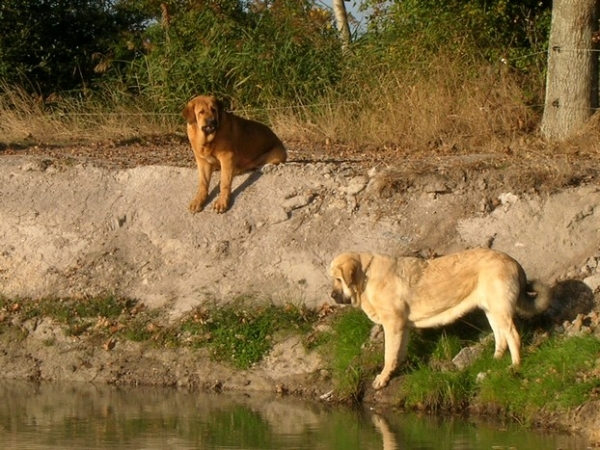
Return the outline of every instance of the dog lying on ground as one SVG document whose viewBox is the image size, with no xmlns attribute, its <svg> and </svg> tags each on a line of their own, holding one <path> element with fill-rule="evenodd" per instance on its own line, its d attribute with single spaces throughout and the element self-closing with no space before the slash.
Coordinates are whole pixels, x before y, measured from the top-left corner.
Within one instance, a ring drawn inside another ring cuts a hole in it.
<svg viewBox="0 0 600 450">
<path fill-rule="evenodd" d="M 196 159 L 199 177 L 197 193 L 189 205 L 189 209 L 193 214 L 201 211 L 208 196 L 208 191 L 213 170 L 221 170 L 220 194 L 213 208 L 219 213 L 225 212 L 229 206 L 233 176 L 267 164 L 277 164 L 285 162 L 287 158 L 287 152 L 281 141 L 270 128 L 263 124 L 236 116 L 224 110 L 222 103 L 213 96 L 197 96 L 188 102 L 182 113 L 187 121 L 187 134 Z"/>
<path fill-rule="evenodd" d="M 429 260 L 410 257 L 393 258 L 388 256 L 366 253 L 343 253 L 334 258 L 330 267 L 330 274 L 333 279 L 332 298 L 338 303 L 360 307 L 372 321 L 383 326 L 385 353 L 383 371 L 374 379 L 373 388 L 379 389 L 387 385 L 393 373 L 406 356 L 410 328 L 426 328 L 447 325 L 476 308 L 483 310 L 492 328 L 495 340 L 495 358 L 501 358 L 508 347 L 514 367 L 520 365 L 520 337 L 513 321 L 514 313 L 527 317 L 543 312 L 549 305 L 551 300 L 549 287 L 539 282 L 528 282 L 525 272 L 518 262 L 506 254 L 488 249 L 473 249 Z"/>
</svg>

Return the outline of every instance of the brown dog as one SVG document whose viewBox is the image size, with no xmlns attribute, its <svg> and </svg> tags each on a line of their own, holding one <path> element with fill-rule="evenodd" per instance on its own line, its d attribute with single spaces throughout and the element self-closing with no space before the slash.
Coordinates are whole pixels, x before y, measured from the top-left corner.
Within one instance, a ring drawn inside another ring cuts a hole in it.
<svg viewBox="0 0 600 450">
<path fill-rule="evenodd" d="M 337 303 L 348 304 L 361 308 L 372 321 L 383 326 L 385 342 L 384 368 L 372 385 L 376 389 L 386 386 L 393 372 L 405 358 L 410 328 L 426 328 L 447 325 L 476 308 L 483 309 L 494 333 L 495 343 L 495 357 L 500 358 L 509 347 L 514 367 L 520 365 L 520 337 L 513 321 L 514 313 L 527 317 L 543 312 L 551 304 L 550 288 L 538 282 L 528 282 L 524 270 L 518 262 L 506 254 L 488 249 L 473 249 L 429 260 L 410 257 L 395 258 L 370 253 L 343 253 L 332 260 L 330 271 L 333 281 L 332 297 Z"/>
<path fill-rule="evenodd" d="M 220 194 L 213 208 L 219 213 L 225 212 L 229 206 L 233 176 L 267 164 L 276 164 L 285 162 L 287 158 L 286 149 L 280 140 L 270 128 L 263 124 L 236 116 L 224 110 L 222 103 L 213 96 L 198 96 L 189 101 L 182 113 L 187 121 L 187 133 L 196 159 L 199 177 L 199 183 L 196 195 L 189 205 L 189 209 L 193 214 L 201 211 L 208 196 L 208 191 L 213 170 L 221 170 Z"/>
</svg>

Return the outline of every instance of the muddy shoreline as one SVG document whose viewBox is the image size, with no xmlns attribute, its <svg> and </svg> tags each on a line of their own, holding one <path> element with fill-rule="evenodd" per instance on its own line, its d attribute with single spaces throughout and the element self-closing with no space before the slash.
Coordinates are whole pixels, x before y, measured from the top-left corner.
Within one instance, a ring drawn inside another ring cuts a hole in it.
<svg viewBox="0 0 600 450">
<path fill-rule="evenodd" d="M 64 325 L 48 318 L 38 317 L 20 321 L 17 315 L 3 315 L 0 329 L 2 379 L 33 382 L 86 383 L 119 386 L 145 386 L 168 387 L 192 392 L 235 393 L 262 393 L 334 404 L 349 401 L 339 397 L 326 361 L 318 351 L 306 351 L 301 336 L 289 336 L 278 342 L 263 360 L 248 370 L 236 370 L 229 365 L 215 362 L 207 349 L 157 347 L 151 342 L 137 343 L 118 338 L 107 340 L 91 333 L 78 336 L 67 336 Z M 540 411 L 529 425 L 537 428 L 571 433 L 585 437 L 593 445 L 599 444 L 600 400 L 592 400 L 570 411 Z M 376 392 L 367 385 L 360 400 L 363 405 L 377 411 L 398 410 L 397 400 L 402 384 L 402 376 L 394 377 L 388 387 Z M 475 420 L 504 421 L 508 419 L 504 412 L 474 405 L 459 414 Z"/>
</svg>

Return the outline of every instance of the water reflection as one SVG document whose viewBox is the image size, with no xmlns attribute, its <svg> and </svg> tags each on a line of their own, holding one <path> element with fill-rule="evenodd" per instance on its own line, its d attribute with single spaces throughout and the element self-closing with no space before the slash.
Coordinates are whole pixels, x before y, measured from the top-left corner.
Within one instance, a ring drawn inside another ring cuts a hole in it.
<svg viewBox="0 0 600 450">
<path fill-rule="evenodd" d="M 210 394 L 155 388 L 120 388 L 87 384 L 36 384 L 4 382 L 0 388 L 0 448 L 5 449 L 201 449 L 338 449 L 342 450 L 365 449 L 421 449 L 520 449 L 585 449 L 583 441 L 570 437 L 528 432 L 518 429 L 497 430 L 491 427 L 479 426 L 456 420 L 437 420 L 398 413 L 381 415 L 365 409 L 357 410 L 288 398 L 280 399 L 270 395 L 226 394 Z"/>
</svg>

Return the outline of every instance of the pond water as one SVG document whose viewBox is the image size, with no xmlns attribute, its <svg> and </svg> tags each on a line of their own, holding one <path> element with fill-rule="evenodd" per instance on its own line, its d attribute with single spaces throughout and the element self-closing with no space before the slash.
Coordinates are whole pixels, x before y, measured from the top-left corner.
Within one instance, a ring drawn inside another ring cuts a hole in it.
<svg viewBox="0 0 600 450">
<path fill-rule="evenodd" d="M 0 449 L 32 449 L 170 449 L 252 449 L 295 450 L 339 449 L 344 450 L 367 449 L 399 450 L 490 449 L 547 450 L 551 449 L 576 450 L 585 449 L 585 442 L 577 438 L 562 435 L 527 431 L 515 426 L 501 429 L 454 419 L 435 419 L 400 413 L 377 414 L 367 408 L 355 409 L 287 398 L 249 394 L 210 394 L 161 388 L 121 388 L 88 384 L 32 384 L 3 381 L 0 387 Z"/>
</svg>

